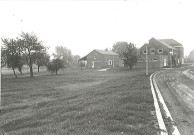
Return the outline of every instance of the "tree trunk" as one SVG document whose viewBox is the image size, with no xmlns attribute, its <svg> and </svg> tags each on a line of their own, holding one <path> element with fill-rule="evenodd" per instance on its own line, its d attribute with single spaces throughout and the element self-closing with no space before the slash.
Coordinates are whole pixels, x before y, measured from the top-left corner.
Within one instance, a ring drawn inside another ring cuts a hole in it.
<svg viewBox="0 0 194 135">
<path fill-rule="evenodd" d="M 33 77 L 33 73 L 32 62 L 30 55 L 29 56 L 29 62 L 30 72 L 30 76 Z"/>
<path fill-rule="evenodd" d="M 32 64 L 33 66 L 31 55 L 29 48 L 28 47 L 28 51 L 29 55 L 28 53 L 29 62 L 30 72 L 30 76 L 33 77 L 33 71 Z"/>
<path fill-rule="evenodd" d="M 30 76 L 33 77 L 33 72 L 32 63 L 30 66 Z"/>
<path fill-rule="evenodd" d="M 40 66 L 38 64 L 38 74 L 39 72 L 39 68 Z"/>
<path fill-rule="evenodd" d="M 19 68 L 18 70 L 20 73 L 21 75 L 22 73 L 22 68 Z"/>
<path fill-rule="evenodd" d="M 12 68 L 13 71 L 16 78 L 17 78 L 17 76 L 15 72 L 14 68 Z"/>
<path fill-rule="evenodd" d="M 56 71 L 56 76 L 57 74 L 57 69 Z"/>
</svg>

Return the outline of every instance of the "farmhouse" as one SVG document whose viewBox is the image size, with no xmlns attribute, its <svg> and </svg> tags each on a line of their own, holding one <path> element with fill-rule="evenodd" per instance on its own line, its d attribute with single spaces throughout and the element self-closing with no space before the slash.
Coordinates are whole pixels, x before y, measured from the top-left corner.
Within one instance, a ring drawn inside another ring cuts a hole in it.
<svg viewBox="0 0 194 135">
<path fill-rule="evenodd" d="M 118 54 L 113 52 L 114 51 L 104 50 L 98 50 L 96 49 L 94 50 L 87 55 L 81 58 L 79 61 L 85 63 L 86 68 L 87 67 L 96 68 L 102 68 L 117 67 L 119 66 L 119 56 Z"/>
<path fill-rule="evenodd" d="M 175 66 L 175 67 L 184 63 L 184 48 L 182 44 L 173 39 L 159 39 L 151 38 L 148 44 L 144 44 L 139 50 L 139 59 L 135 67 L 145 67 L 146 56 L 147 54 L 148 63 L 149 67 L 155 67 L 153 68 L 160 67 L 171 67 Z M 146 49 L 147 47 L 147 51 Z"/>
</svg>

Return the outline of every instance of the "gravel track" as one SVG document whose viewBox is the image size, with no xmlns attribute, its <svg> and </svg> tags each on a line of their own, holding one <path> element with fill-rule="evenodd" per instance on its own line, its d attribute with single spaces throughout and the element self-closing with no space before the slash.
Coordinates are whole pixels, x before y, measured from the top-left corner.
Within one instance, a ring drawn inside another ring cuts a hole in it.
<svg viewBox="0 0 194 135">
<path fill-rule="evenodd" d="M 163 97 L 166 103 L 179 130 L 181 134 L 182 135 L 194 135 L 194 80 L 191 80 L 193 79 L 187 77 L 188 75 L 189 71 L 188 68 L 183 68 L 179 69 L 171 69 L 160 72 L 156 77 L 156 81 Z M 185 71 L 186 73 L 187 75 L 185 75 Z"/>
</svg>

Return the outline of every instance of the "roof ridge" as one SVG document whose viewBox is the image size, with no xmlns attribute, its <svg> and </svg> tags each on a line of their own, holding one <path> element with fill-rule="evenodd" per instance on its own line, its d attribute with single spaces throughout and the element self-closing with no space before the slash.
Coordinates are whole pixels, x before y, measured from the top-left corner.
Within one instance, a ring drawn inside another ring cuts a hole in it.
<svg viewBox="0 0 194 135">
<path fill-rule="evenodd" d="M 172 49 L 176 49 L 174 47 L 162 41 L 158 40 L 158 41 Z"/>
<path fill-rule="evenodd" d="M 102 54 L 111 55 L 119 55 L 111 50 L 109 50 L 105 51 L 107 50 L 94 49 L 95 50 L 100 53 Z"/>
<path fill-rule="evenodd" d="M 150 39 L 153 39 L 166 46 L 171 49 L 176 49 L 174 47 L 164 42 L 159 39 L 157 39 L 153 37 Z"/>
<path fill-rule="evenodd" d="M 177 41 L 176 40 L 171 38 L 172 39 L 158 39 L 158 40 L 170 45 L 174 47 L 174 45 L 182 46 L 182 44 Z"/>
</svg>

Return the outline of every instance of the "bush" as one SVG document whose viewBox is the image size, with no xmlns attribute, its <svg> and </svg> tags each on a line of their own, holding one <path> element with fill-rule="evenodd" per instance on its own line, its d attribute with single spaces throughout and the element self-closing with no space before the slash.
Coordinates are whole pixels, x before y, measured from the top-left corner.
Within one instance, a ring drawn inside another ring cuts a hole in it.
<svg viewBox="0 0 194 135">
<path fill-rule="evenodd" d="M 64 67 L 63 60 L 62 60 L 58 58 L 57 58 L 55 59 L 54 59 L 50 62 L 47 64 L 47 70 L 52 73 L 55 72 L 56 74 L 56 76 L 59 69 L 63 69 Z"/>
</svg>

